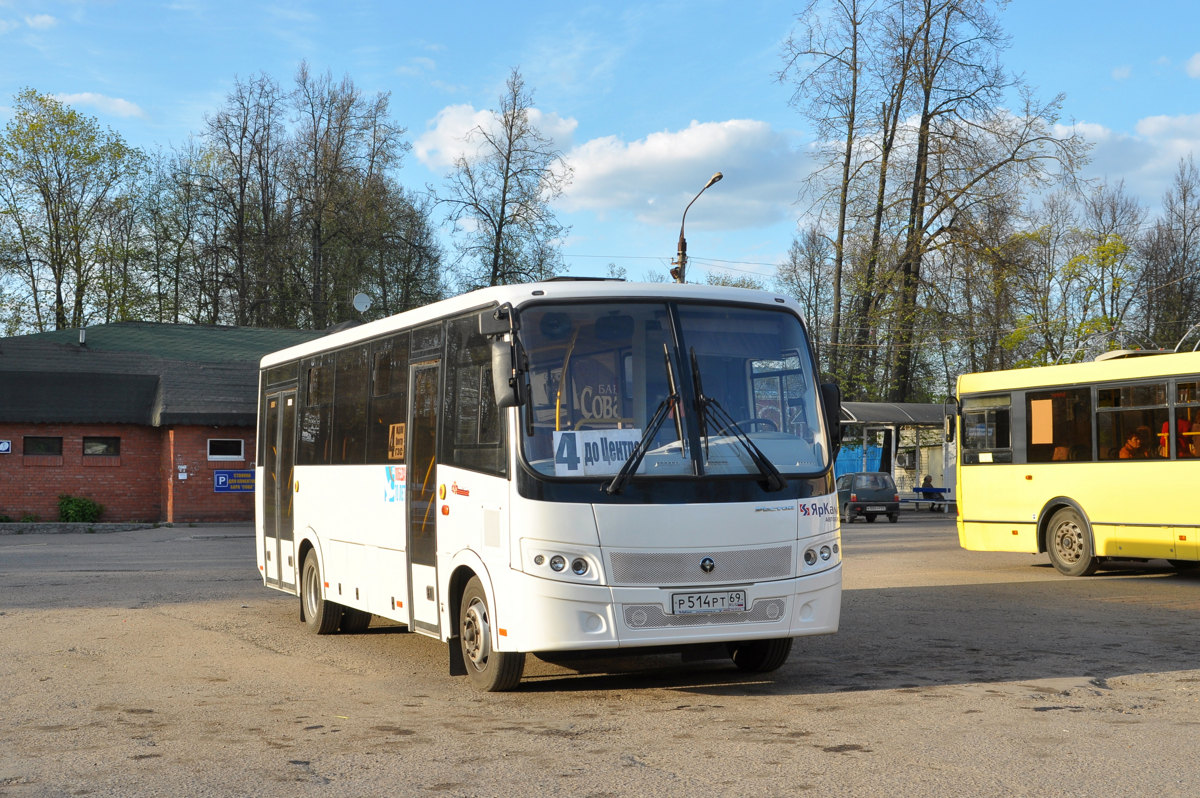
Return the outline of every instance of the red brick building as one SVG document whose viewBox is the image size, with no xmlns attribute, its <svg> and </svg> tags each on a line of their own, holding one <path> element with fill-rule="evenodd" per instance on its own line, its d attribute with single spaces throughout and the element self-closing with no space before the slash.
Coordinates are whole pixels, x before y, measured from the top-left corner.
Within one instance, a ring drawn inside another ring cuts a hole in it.
<svg viewBox="0 0 1200 798">
<path fill-rule="evenodd" d="M 100 521 L 209 522 L 242 521 L 253 519 L 257 363 L 263 354 L 318 337 L 320 332 L 129 322 L 0 339 L 0 515 L 13 520 L 58 521 L 60 496 L 86 498 L 105 506 Z"/>
</svg>

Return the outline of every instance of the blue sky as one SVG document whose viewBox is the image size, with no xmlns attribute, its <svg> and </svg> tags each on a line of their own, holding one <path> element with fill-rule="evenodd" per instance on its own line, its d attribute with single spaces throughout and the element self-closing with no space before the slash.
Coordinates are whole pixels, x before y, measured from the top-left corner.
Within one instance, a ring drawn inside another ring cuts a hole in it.
<svg viewBox="0 0 1200 798">
<path fill-rule="evenodd" d="M 421 2 L 139 2 L 0 0 L 0 123 L 7 122 L 12 95 L 26 86 L 57 96 L 144 148 L 179 146 L 222 104 L 235 79 L 263 72 L 288 86 L 301 59 L 316 73 L 348 74 L 364 92 L 390 91 L 392 113 L 413 145 L 399 177 L 411 189 L 441 183 L 462 136 L 484 110 L 495 107 L 511 67 L 519 66 L 535 96 L 539 123 L 570 159 L 576 179 L 557 206 L 561 221 L 572 228 L 563 250 L 571 274 L 602 275 L 610 262 L 626 268 L 631 279 L 669 268 L 684 206 L 716 170 L 726 175 L 688 211 L 689 277 L 699 280 L 706 269 L 769 277 L 786 254 L 805 208 L 796 202 L 813 138 L 805 120 L 788 103 L 791 88 L 776 81 L 781 50 L 801 3 L 760 1 L 439 3 Z M 1037 87 L 1042 98 L 1066 92 L 1065 121 L 1077 123 L 1095 147 L 1088 175 L 1123 181 L 1150 208 L 1158 203 L 1181 158 L 1200 149 L 1200 13 L 1191 2 L 1118 2 L 1114 0 L 1014 2 L 1000 17 L 1013 42 L 1004 64 Z"/>
</svg>

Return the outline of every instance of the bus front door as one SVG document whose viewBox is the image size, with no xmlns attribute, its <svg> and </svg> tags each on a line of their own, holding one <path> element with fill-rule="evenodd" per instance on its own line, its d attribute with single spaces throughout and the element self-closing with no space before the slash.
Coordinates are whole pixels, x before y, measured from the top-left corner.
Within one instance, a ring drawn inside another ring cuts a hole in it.
<svg viewBox="0 0 1200 798">
<path fill-rule="evenodd" d="M 271 586 L 294 589 L 296 584 L 296 571 L 293 526 L 293 496 L 294 440 L 296 417 L 296 390 L 292 389 L 266 395 L 265 440 L 268 447 L 264 461 L 264 483 L 263 487 L 265 583 Z"/>
<path fill-rule="evenodd" d="M 440 366 L 438 361 L 428 361 L 410 365 L 410 387 L 409 450 L 407 462 L 408 532 L 407 541 L 410 569 L 410 603 L 413 628 L 437 634 L 440 628 L 439 623 L 436 566 L 436 529 L 438 510 L 436 455 L 439 418 L 439 380 Z"/>
</svg>

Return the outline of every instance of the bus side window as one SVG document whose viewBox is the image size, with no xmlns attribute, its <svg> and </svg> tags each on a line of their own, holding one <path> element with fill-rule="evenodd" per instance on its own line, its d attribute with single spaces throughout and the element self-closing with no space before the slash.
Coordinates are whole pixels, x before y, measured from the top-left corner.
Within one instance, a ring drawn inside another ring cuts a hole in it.
<svg viewBox="0 0 1200 798">
<path fill-rule="evenodd" d="M 319 355 L 301 362 L 301 383 L 304 395 L 300 403 L 300 411 L 298 415 L 299 439 L 296 455 L 296 464 L 301 465 L 325 464 L 329 462 L 331 436 L 333 372 L 332 355 Z"/>
<path fill-rule="evenodd" d="M 361 464 L 365 462 L 365 445 L 367 417 L 368 381 L 368 347 L 359 346 L 336 352 L 335 382 L 334 390 L 332 462 L 340 464 Z"/>
<path fill-rule="evenodd" d="M 1091 460 L 1092 445 L 1091 426 L 1092 405 L 1090 388 L 1080 388 L 1033 392 L 1026 393 L 1027 445 L 1027 462 L 1039 462 Z"/>
<path fill-rule="evenodd" d="M 366 462 L 370 464 L 397 465 L 405 462 L 406 429 L 408 408 L 408 394 L 409 337 L 406 332 L 374 343 L 372 349 L 370 398 L 369 403 Z"/>
<path fill-rule="evenodd" d="M 494 474 L 505 474 L 507 460 L 505 453 L 502 415 L 496 405 L 491 374 L 491 348 L 486 338 L 480 334 L 477 316 L 454 319 L 447 326 L 445 392 L 442 416 L 441 460 L 448 464 Z"/>
<path fill-rule="evenodd" d="M 1160 433 L 1168 419 L 1166 383 L 1147 383 L 1099 388 L 1097 395 L 1097 421 L 1100 455 L 1101 460 L 1137 460 L 1162 458 L 1168 456 L 1169 434 Z"/>
<path fill-rule="evenodd" d="M 968 397 L 963 400 L 961 448 L 963 464 L 1012 463 L 1011 424 L 1011 396 L 1004 396 Z"/>
</svg>

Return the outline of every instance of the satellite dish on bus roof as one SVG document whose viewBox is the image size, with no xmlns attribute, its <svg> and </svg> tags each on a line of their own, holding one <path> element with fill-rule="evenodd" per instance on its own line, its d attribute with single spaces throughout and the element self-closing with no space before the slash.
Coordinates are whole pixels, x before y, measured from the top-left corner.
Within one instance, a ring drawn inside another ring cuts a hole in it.
<svg viewBox="0 0 1200 798">
<path fill-rule="evenodd" d="M 372 301 L 368 295 L 364 293 L 357 293 L 352 301 L 352 306 L 359 312 L 366 312 L 371 307 Z"/>
</svg>

